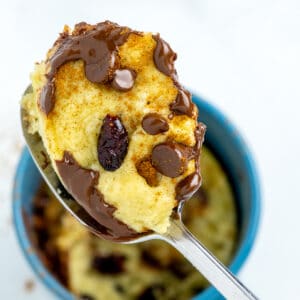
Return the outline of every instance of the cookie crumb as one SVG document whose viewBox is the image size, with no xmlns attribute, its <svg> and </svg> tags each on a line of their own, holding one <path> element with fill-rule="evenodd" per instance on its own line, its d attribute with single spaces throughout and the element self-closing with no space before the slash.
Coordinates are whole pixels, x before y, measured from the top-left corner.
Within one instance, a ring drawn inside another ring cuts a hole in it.
<svg viewBox="0 0 300 300">
<path fill-rule="evenodd" d="M 34 280 L 30 279 L 27 279 L 24 284 L 24 288 L 26 292 L 32 292 L 35 287 L 35 283 Z"/>
<path fill-rule="evenodd" d="M 158 173 L 152 165 L 150 161 L 151 160 L 145 159 L 147 160 L 143 160 L 136 164 L 136 167 L 138 172 L 141 176 L 145 178 L 146 182 L 151 186 L 158 186 L 159 184 L 159 175 Z"/>
</svg>

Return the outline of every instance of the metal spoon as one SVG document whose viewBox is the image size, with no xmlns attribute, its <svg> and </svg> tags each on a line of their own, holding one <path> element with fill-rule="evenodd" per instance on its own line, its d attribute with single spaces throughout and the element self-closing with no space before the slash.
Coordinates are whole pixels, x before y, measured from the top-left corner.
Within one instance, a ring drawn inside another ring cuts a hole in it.
<svg viewBox="0 0 300 300">
<path fill-rule="evenodd" d="M 252 292 L 245 287 L 236 277 L 203 246 L 188 230 L 182 222 L 181 217 L 183 202 L 178 208 L 177 212 L 171 217 L 170 224 L 168 231 L 164 235 L 155 234 L 151 234 L 139 237 L 135 239 L 125 242 L 129 244 L 141 242 L 154 239 L 159 239 L 165 241 L 174 247 L 184 255 L 207 279 L 211 284 L 215 286 L 226 299 L 240 300 L 251 299 L 257 299 Z M 21 119 L 23 134 L 32 157 L 43 178 L 55 196 L 68 211 L 82 224 L 95 234 L 101 236 L 101 228 L 103 231 L 103 226 L 101 225 L 82 208 L 65 190 L 53 169 L 50 163 L 45 164 L 45 160 L 50 161 L 41 139 L 38 134 L 33 135 L 28 133 L 27 129 L 28 125 L 26 121 L 26 112 L 21 108 Z M 31 85 L 26 89 L 25 94 L 31 92 Z"/>
</svg>

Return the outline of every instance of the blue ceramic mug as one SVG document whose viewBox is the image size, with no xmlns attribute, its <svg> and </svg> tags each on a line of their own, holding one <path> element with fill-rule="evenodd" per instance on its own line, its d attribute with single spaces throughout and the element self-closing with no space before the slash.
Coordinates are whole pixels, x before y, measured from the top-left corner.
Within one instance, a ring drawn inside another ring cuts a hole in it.
<svg viewBox="0 0 300 300">
<path fill-rule="evenodd" d="M 193 100 L 198 107 L 200 113 L 199 120 L 207 125 L 207 132 L 205 138 L 206 143 L 221 160 L 231 181 L 235 194 L 238 208 L 239 238 L 237 250 L 230 265 L 230 270 L 235 274 L 239 271 L 246 259 L 254 243 L 258 228 L 261 206 L 260 191 L 258 175 L 251 154 L 242 138 L 235 128 L 224 115 L 209 103 L 194 95 Z M 30 156 L 28 150 L 24 149 L 19 162 L 16 173 L 13 191 L 13 213 L 14 223 L 19 243 L 27 260 L 35 272 L 44 284 L 58 296 L 62 299 L 74 299 L 70 292 L 57 281 L 43 265 L 41 261 L 34 251 L 29 250 L 33 248 L 24 222 L 23 213 L 24 211 L 30 215 L 32 208 L 32 201 L 35 194 L 40 185 L 42 179 Z M 220 295 L 213 287 L 209 287 L 194 298 L 196 300 L 206 300 L 223 299 Z"/>
</svg>

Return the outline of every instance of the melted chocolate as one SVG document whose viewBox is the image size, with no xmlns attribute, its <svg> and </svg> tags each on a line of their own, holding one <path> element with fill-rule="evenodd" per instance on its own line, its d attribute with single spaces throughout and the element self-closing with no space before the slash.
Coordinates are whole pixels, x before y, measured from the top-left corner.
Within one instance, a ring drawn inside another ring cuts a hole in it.
<svg viewBox="0 0 300 300">
<path fill-rule="evenodd" d="M 153 135 L 159 134 L 165 132 L 169 130 L 169 126 L 167 120 L 157 113 L 150 113 L 146 115 L 145 115 L 142 121 L 142 126 L 143 128 L 148 134 Z"/>
<path fill-rule="evenodd" d="M 116 76 L 117 83 L 113 84 L 113 87 L 123 91 L 125 85 L 126 91 L 132 87 L 134 78 L 131 76 L 131 80 L 125 80 L 125 82 L 119 79 L 124 77 L 124 71 L 120 70 L 119 74 L 115 74 L 120 65 L 119 59 L 117 51 L 119 46 L 123 44 L 127 39 L 130 33 L 135 33 L 126 27 L 121 27 L 116 24 L 107 21 L 93 26 L 92 25 L 90 30 L 83 30 L 87 24 L 78 24 L 75 28 L 73 35 L 62 35 L 58 41 L 58 47 L 56 51 L 48 61 L 51 69 L 47 75 L 47 82 L 42 90 L 39 102 L 40 109 L 47 115 L 51 112 L 54 107 L 55 97 L 55 75 L 60 67 L 66 62 L 80 59 L 84 60 L 85 72 L 87 79 L 94 83 L 108 83 Z"/>
<path fill-rule="evenodd" d="M 156 40 L 156 45 L 153 56 L 154 63 L 158 70 L 171 78 L 176 77 L 176 71 L 174 67 L 174 62 L 177 58 L 177 54 L 172 50 L 169 44 L 162 39 L 161 39 L 159 35 L 156 35 L 152 37 Z"/>
<path fill-rule="evenodd" d="M 87 79 L 94 83 L 110 83 L 113 88 L 120 91 L 129 91 L 133 86 L 136 74 L 132 69 L 120 69 L 120 63 L 118 55 L 118 47 L 126 41 L 130 33 L 135 33 L 128 28 L 119 26 L 108 21 L 92 26 L 83 23 L 77 25 L 72 35 L 62 34 L 56 44 L 58 49 L 49 60 L 50 71 L 47 75 L 47 81 L 41 92 L 39 103 L 40 109 L 47 115 L 53 110 L 55 102 L 55 75 L 60 67 L 66 62 L 79 59 L 83 60 Z M 81 167 L 69 152 L 65 152 L 62 160 L 56 162 L 59 173 L 67 189 L 95 220 L 99 222 L 103 228 L 101 234 L 107 239 L 119 241 L 137 237 L 138 233 L 113 217 L 115 207 L 105 203 L 103 195 L 96 188 L 100 173 Z M 152 164 L 160 173 L 173 178 L 183 174 L 186 169 L 188 160 L 195 158 L 195 172 L 189 175 L 178 183 L 176 187 L 176 199 L 180 201 L 189 198 L 199 187 L 201 183 L 199 164 L 200 147 L 202 143 L 205 130 L 204 126 L 199 126 L 195 132 L 196 144 L 192 151 L 186 151 L 187 147 L 174 142 L 167 142 L 154 146 L 152 153 Z M 177 55 L 166 42 L 157 35 L 152 37 L 157 41 L 153 56 L 154 63 L 159 71 L 172 78 L 174 85 L 179 89 L 176 99 L 170 106 L 171 112 L 177 115 L 184 114 L 197 119 L 197 111 L 191 100 L 191 95 L 181 87 L 177 80 L 177 75 L 174 65 Z M 161 121 L 146 118 L 144 128 L 146 132 L 164 132 L 168 124 Z"/>
<path fill-rule="evenodd" d="M 195 131 L 195 135 L 196 143 L 193 149 L 192 155 L 190 156 L 190 160 L 192 157 L 195 161 L 195 172 L 189 175 L 183 179 L 177 184 L 175 189 L 176 193 L 176 199 L 179 201 L 183 201 L 189 199 L 199 188 L 201 184 L 200 167 L 199 159 L 201 147 L 204 139 L 204 135 L 206 130 L 206 126 L 204 124 L 200 123 L 199 123 Z"/>
<path fill-rule="evenodd" d="M 178 143 L 172 141 L 168 141 L 157 145 L 153 148 L 152 152 L 151 161 L 154 168 L 162 174 L 169 177 L 174 178 L 179 176 L 184 173 L 186 169 L 188 161 L 188 154 L 185 146 Z"/>
<path fill-rule="evenodd" d="M 102 225 L 101 235 L 106 239 L 120 241 L 137 237 L 139 234 L 125 224 L 113 217 L 113 214 L 116 209 L 115 207 L 105 202 L 103 196 L 96 187 L 99 179 L 99 173 L 90 169 L 86 169 L 80 166 L 70 152 L 65 151 L 62 161 L 56 161 L 57 168 L 63 183 L 68 191 L 76 200 L 98 223 Z"/>
<path fill-rule="evenodd" d="M 119 69 L 115 71 L 115 75 L 113 80 L 111 84 L 114 89 L 124 92 L 129 91 L 133 87 L 136 76 L 136 72 L 134 70 L 130 69 Z"/>
<path fill-rule="evenodd" d="M 193 117 L 194 113 L 194 105 L 192 102 L 190 93 L 181 87 L 177 80 L 177 75 L 176 71 L 174 67 L 174 62 L 177 57 L 176 53 L 172 50 L 168 43 L 161 39 L 159 35 L 153 36 L 156 42 L 156 45 L 153 57 L 155 65 L 159 71 L 172 78 L 175 85 L 178 89 L 178 93 L 176 98 L 174 102 L 170 104 L 170 110 L 179 116 L 184 114 L 190 116 L 188 117 Z"/>
<path fill-rule="evenodd" d="M 182 87 L 177 80 L 177 73 L 174 67 L 174 62 L 177 57 L 176 53 L 172 50 L 168 43 L 167 43 L 158 35 L 153 36 L 156 42 L 156 46 L 154 52 L 153 58 L 155 65 L 159 71 L 172 78 L 174 83 L 178 90 L 177 98 L 170 105 L 170 109 L 174 114 L 178 115 L 182 115 L 184 114 L 190 116 L 188 117 L 192 117 L 197 114 L 195 114 L 195 106 L 192 102 L 191 98 L 191 94 Z M 172 119 L 173 115 L 170 115 L 170 119 Z"/>
<path fill-rule="evenodd" d="M 195 172 L 182 179 L 176 186 L 176 199 L 179 201 L 189 199 L 197 190 L 201 184 L 200 168 L 199 164 L 200 150 L 204 137 L 206 127 L 201 123 L 199 123 L 195 131 L 195 137 L 196 143 L 189 155 L 183 156 L 187 159 L 183 159 L 180 155 L 179 152 L 175 150 L 171 151 L 171 148 L 161 148 L 160 153 L 156 153 L 153 161 L 152 157 L 152 163 L 156 164 L 156 168 L 165 175 L 171 177 L 177 177 L 183 173 L 181 170 L 185 168 L 185 164 L 187 164 L 187 160 L 194 159 L 195 161 Z M 170 105 L 171 112 L 168 117 L 171 121 L 175 115 L 186 115 L 197 120 L 198 116 L 198 111 L 191 98 L 191 94 L 183 88 L 177 80 L 177 74 L 174 66 L 174 62 L 176 59 L 176 55 L 167 43 L 161 39 L 159 35 L 153 36 L 156 42 L 156 45 L 153 57 L 155 65 L 159 71 L 170 77 L 173 81 L 178 90 L 176 98 Z"/>
<path fill-rule="evenodd" d="M 176 194 L 176 199 L 180 201 L 183 201 L 188 199 L 197 191 L 201 184 L 201 178 L 200 173 L 196 171 L 183 179 L 176 185 L 176 190 L 175 188 Z"/>
<path fill-rule="evenodd" d="M 189 92 L 182 88 L 179 88 L 178 93 L 176 97 L 175 101 L 170 104 L 170 109 L 174 114 L 179 115 L 186 115 L 190 117 L 193 117 L 194 113 L 194 109 L 195 105 L 193 104 L 191 99 L 191 95 Z"/>
</svg>

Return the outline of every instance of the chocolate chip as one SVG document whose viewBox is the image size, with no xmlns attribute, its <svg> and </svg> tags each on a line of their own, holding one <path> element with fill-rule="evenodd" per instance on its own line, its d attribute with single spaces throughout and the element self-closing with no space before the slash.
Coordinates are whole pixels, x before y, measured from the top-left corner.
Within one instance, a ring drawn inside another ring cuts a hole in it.
<svg viewBox="0 0 300 300">
<path fill-rule="evenodd" d="M 162 297 L 165 290 L 165 288 L 163 285 L 157 284 L 152 284 L 154 285 L 150 286 L 143 291 L 137 298 L 139 300 L 153 300 L 160 299 L 160 297 Z"/>
<path fill-rule="evenodd" d="M 105 170 L 112 171 L 116 170 L 120 167 L 127 153 L 128 145 L 128 134 L 121 120 L 118 116 L 107 115 L 104 120 L 98 140 L 98 159 L 100 163 Z"/>
<path fill-rule="evenodd" d="M 174 66 L 174 62 L 177 58 L 177 54 L 172 50 L 169 44 L 162 39 L 161 39 L 159 35 L 156 35 L 152 37 L 156 40 L 156 45 L 153 56 L 154 63 L 157 69 L 161 72 L 168 76 L 172 77 L 176 77 L 176 72 Z"/>
<path fill-rule="evenodd" d="M 140 176 L 142 176 L 146 181 L 148 185 L 153 186 L 158 186 L 160 177 L 161 176 L 152 165 L 150 159 L 140 160 L 136 165 L 136 168 Z"/>
<path fill-rule="evenodd" d="M 197 190 L 200 186 L 201 182 L 201 177 L 199 173 L 198 172 L 194 172 L 183 179 L 177 184 L 175 189 L 176 193 L 176 199 L 179 201 L 183 201 L 189 199 Z"/>
<path fill-rule="evenodd" d="M 33 204 L 32 210 L 34 217 L 32 218 L 34 221 L 35 217 L 39 217 L 44 215 L 44 211 L 47 206 L 49 203 L 49 197 L 46 193 L 45 191 L 40 191 L 38 195 L 37 194 L 37 199 L 35 199 L 34 206 Z"/>
<path fill-rule="evenodd" d="M 173 178 L 177 177 L 184 173 L 186 169 L 188 160 L 187 159 L 184 146 L 174 142 L 166 142 L 156 145 L 153 149 L 151 158 L 152 164 L 156 169 L 158 171 L 164 175 Z"/>
<path fill-rule="evenodd" d="M 125 256 L 117 254 L 113 254 L 109 255 L 99 255 L 94 257 L 92 261 L 92 267 L 99 272 L 105 274 L 115 274 L 122 273 L 124 270 L 124 262 L 126 258 Z"/>
<path fill-rule="evenodd" d="M 32 209 L 33 214 L 37 215 L 42 216 L 44 212 L 44 207 L 43 207 L 39 205 L 38 206 L 34 206 Z"/>
<path fill-rule="evenodd" d="M 174 260 L 169 266 L 170 271 L 174 274 L 177 278 L 182 279 L 186 278 L 193 270 L 193 269 L 192 265 L 182 260 Z"/>
<path fill-rule="evenodd" d="M 47 230 L 45 229 L 40 229 L 34 228 L 37 235 L 37 244 L 40 249 L 44 249 L 45 248 L 47 243 L 48 243 L 49 238 L 49 234 Z"/>
<path fill-rule="evenodd" d="M 170 109 L 174 114 L 179 115 L 186 115 L 192 118 L 194 110 L 194 105 L 192 102 L 191 98 L 191 94 L 187 91 L 183 89 L 179 89 L 175 101 L 170 104 Z"/>
<path fill-rule="evenodd" d="M 204 288 L 199 286 L 196 286 L 192 288 L 193 294 L 196 295 L 200 293 L 204 290 Z"/>
<path fill-rule="evenodd" d="M 115 71 L 115 74 L 113 80 L 111 84 L 113 88 L 119 91 L 124 91 L 122 92 L 129 91 L 133 87 L 136 76 L 136 72 L 133 70 L 128 68 L 126 69 L 119 69 Z"/>
<path fill-rule="evenodd" d="M 125 289 L 122 285 L 117 283 L 117 284 L 114 285 L 114 287 L 117 292 L 121 294 L 124 294 L 125 290 Z"/>
<path fill-rule="evenodd" d="M 144 263 L 145 263 L 151 267 L 160 268 L 158 269 L 163 269 L 164 267 L 161 263 L 159 259 L 154 256 L 149 250 L 144 249 L 141 253 L 141 257 Z"/>
<path fill-rule="evenodd" d="M 153 135 L 159 134 L 165 132 L 169 130 L 169 125 L 166 119 L 161 116 L 160 114 L 156 113 L 150 113 L 146 115 L 145 115 L 142 121 L 142 126 L 143 128 L 148 134 Z"/>
<path fill-rule="evenodd" d="M 95 300 L 93 299 L 95 298 L 90 295 L 83 293 L 85 294 L 82 294 L 79 296 L 80 300 Z"/>
</svg>

